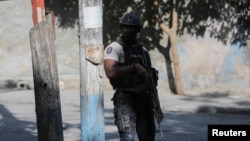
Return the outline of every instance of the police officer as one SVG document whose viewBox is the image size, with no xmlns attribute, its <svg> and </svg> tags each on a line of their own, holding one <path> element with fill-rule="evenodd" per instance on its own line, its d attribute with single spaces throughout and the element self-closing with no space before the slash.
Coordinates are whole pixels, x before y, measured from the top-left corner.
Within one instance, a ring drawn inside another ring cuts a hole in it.
<svg viewBox="0 0 250 141">
<path fill-rule="evenodd" d="M 137 35 L 141 29 L 141 19 L 136 15 L 131 13 L 129 14 L 125 14 L 120 20 L 120 29 L 122 34 L 120 38 L 110 44 L 105 48 L 104 57 L 104 67 L 106 75 L 109 79 L 112 86 L 115 91 L 115 93 L 112 99 L 114 104 L 114 111 L 115 123 L 118 128 L 119 133 L 120 137 L 120 141 L 134 141 L 137 133 L 139 141 L 155 141 L 155 130 L 154 113 L 152 108 L 152 104 L 150 104 L 150 99 L 149 95 L 147 91 L 147 87 L 143 87 L 143 84 L 147 82 L 148 76 L 147 70 L 144 66 L 151 66 L 151 63 L 149 55 L 146 49 L 142 44 L 138 42 Z"/>
</svg>

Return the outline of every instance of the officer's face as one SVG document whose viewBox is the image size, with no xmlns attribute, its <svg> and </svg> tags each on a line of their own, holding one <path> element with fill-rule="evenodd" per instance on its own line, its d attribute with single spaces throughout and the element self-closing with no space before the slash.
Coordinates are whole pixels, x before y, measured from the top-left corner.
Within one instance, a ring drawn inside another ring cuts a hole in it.
<svg viewBox="0 0 250 141">
<path fill-rule="evenodd" d="M 138 27 L 134 26 L 122 26 L 121 28 L 122 34 L 126 41 L 127 40 L 131 40 L 135 38 L 136 38 L 136 36 L 138 32 Z"/>
</svg>

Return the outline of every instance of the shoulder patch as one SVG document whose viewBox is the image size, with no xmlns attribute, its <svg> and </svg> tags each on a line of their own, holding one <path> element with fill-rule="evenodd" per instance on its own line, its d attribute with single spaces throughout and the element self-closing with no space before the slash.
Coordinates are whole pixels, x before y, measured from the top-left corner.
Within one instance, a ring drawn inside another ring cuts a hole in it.
<svg viewBox="0 0 250 141">
<path fill-rule="evenodd" d="M 107 54 L 110 54 L 112 52 L 112 48 L 113 47 L 109 46 L 106 51 Z"/>
</svg>

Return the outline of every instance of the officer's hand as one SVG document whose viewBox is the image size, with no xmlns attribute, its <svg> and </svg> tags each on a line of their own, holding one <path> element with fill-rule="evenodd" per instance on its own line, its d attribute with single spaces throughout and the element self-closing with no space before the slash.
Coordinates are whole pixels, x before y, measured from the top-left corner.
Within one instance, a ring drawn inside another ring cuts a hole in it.
<svg viewBox="0 0 250 141">
<path fill-rule="evenodd" d="M 143 78 L 145 79 L 146 82 L 147 80 L 147 76 L 148 78 L 147 73 L 147 71 L 143 66 L 139 64 L 135 64 L 135 68 L 137 75 L 138 75 Z"/>
</svg>

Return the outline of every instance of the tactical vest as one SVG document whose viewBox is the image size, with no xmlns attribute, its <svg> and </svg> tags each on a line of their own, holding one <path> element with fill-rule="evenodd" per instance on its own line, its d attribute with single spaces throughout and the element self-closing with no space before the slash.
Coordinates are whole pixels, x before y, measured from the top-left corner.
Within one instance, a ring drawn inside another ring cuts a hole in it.
<svg viewBox="0 0 250 141">
<path fill-rule="evenodd" d="M 150 58 L 148 53 L 146 49 L 144 48 L 142 44 L 136 45 L 128 45 L 121 40 L 117 40 L 117 41 L 123 48 L 125 58 L 125 62 L 124 63 L 120 63 L 117 65 L 122 66 L 132 65 L 133 63 L 137 63 L 142 65 L 145 66 L 151 66 Z M 132 89 L 137 86 L 141 84 L 145 83 L 145 80 L 141 77 L 136 74 L 136 72 L 132 72 L 118 78 L 112 79 L 110 79 L 110 82 L 114 89 Z"/>
</svg>

